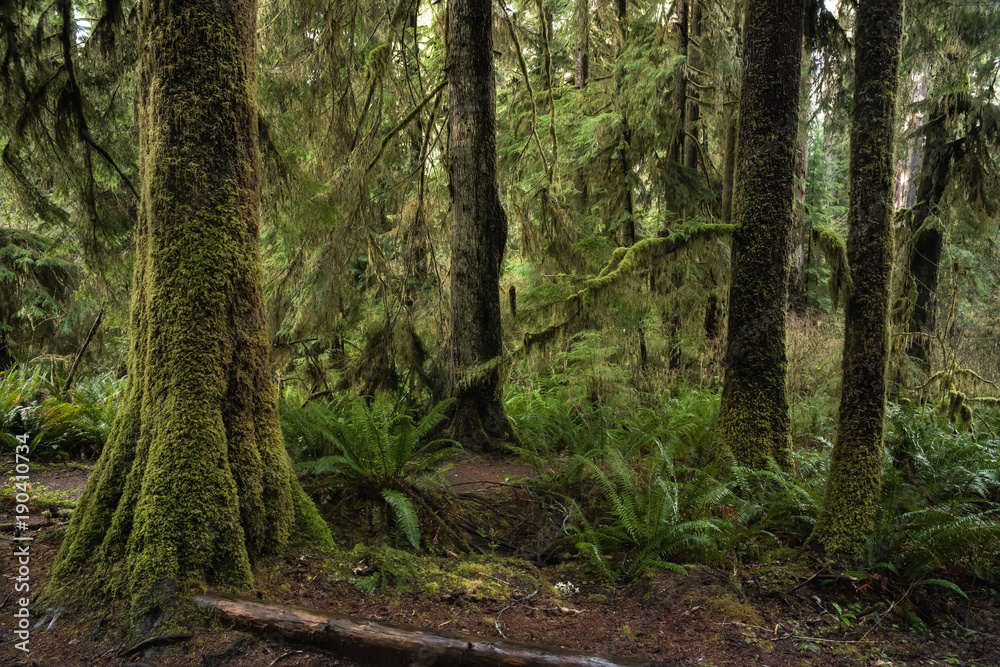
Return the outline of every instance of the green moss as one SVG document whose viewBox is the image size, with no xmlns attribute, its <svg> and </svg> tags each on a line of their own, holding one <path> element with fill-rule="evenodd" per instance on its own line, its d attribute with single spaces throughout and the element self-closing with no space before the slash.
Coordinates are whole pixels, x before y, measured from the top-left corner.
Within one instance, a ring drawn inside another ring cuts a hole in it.
<svg viewBox="0 0 1000 667">
<path fill-rule="evenodd" d="M 285 550 L 296 527 L 310 541 L 328 546 L 333 540 L 309 499 L 294 481 L 282 439 L 268 361 L 258 229 L 259 169 L 252 15 L 218 13 L 208 0 L 167 6 L 162 14 L 143 16 L 141 31 L 144 43 L 139 102 L 141 198 L 130 329 L 129 386 L 101 459 L 79 502 L 55 566 L 50 592 L 93 607 L 125 610 L 141 632 L 174 618 L 186 618 L 184 590 L 202 584 L 239 588 L 253 585 L 252 563 Z"/>
</svg>

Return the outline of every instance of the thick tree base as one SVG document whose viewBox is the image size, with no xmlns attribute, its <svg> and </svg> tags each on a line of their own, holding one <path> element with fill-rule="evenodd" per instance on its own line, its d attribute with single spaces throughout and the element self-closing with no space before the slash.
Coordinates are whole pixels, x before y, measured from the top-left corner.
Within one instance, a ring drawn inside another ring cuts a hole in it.
<svg viewBox="0 0 1000 667">
<path fill-rule="evenodd" d="M 601 656 L 570 650 L 499 639 L 452 633 L 437 632 L 382 623 L 338 614 L 257 601 L 218 593 L 207 593 L 194 598 L 197 605 L 214 611 L 223 619 L 247 630 L 270 633 L 279 632 L 286 639 L 334 648 L 349 658 L 384 665 L 401 665 L 481 667 L 512 665 L 527 667 L 561 666 L 566 667 L 667 667 L 679 663 L 649 662 L 628 658 Z"/>
<path fill-rule="evenodd" d="M 466 390 L 459 393 L 454 408 L 451 423 L 448 429 L 448 436 L 462 444 L 467 449 L 479 452 L 502 452 L 507 444 L 517 443 L 518 441 L 500 400 L 494 396 L 484 395 L 486 391 Z"/>
</svg>

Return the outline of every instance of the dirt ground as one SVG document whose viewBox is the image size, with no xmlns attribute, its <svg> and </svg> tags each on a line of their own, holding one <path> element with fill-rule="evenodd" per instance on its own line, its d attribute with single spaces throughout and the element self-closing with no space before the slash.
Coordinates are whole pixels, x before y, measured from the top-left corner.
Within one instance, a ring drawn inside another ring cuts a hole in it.
<svg viewBox="0 0 1000 667">
<path fill-rule="evenodd" d="M 344 559 L 357 557 L 357 552 L 335 556 L 300 551 L 259 568 L 255 595 L 259 598 L 414 627 L 496 637 L 647 660 L 654 664 L 791 666 L 796 665 L 1000 665 L 1000 601 L 996 591 L 965 586 L 971 600 L 959 602 L 932 586 L 913 586 L 903 597 L 890 587 L 864 591 L 848 578 L 784 568 L 782 562 L 737 571 L 705 566 L 688 566 L 686 575 L 656 571 L 629 585 L 615 586 L 589 580 L 585 568 L 566 564 L 541 564 L 497 555 L 502 569 L 490 570 L 490 554 L 471 561 L 447 551 L 421 560 L 419 568 L 433 562 L 437 572 L 465 571 L 478 582 L 456 590 L 444 590 L 418 576 L 400 589 L 366 595 L 357 589 L 357 567 L 372 567 L 364 561 L 344 566 Z M 1 535 L 0 556 L 4 581 L 0 582 L 0 666 L 140 665 L 314 666 L 358 664 L 329 650 L 222 627 L 198 632 L 191 638 L 125 656 L 122 651 L 137 643 L 95 624 L 93 610 L 44 611 L 33 616 L 29 656 L 13 647 L 15 557 L 11 532 Z M 480 504 L 519 502 L 517 477 L 532 474 L 530 468 L 498 458 L 467 456 L 445 474 L 458 490 Z M 32 533 L 31 582 L 33 591 L 43 589 L 61 537 L 59 519 Z M 36 480 L 56 490 L 79 489 L 89 471 L 79 466 L 53 466 L 37 472 Z M 12 519 L 0 509 L 0 525 Z"/>
</svg>

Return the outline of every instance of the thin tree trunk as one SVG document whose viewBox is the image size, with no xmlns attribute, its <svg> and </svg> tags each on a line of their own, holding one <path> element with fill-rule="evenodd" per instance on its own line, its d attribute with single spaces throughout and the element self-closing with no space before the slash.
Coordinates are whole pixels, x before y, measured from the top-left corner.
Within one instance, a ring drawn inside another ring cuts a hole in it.
<svg viewBox="0 0 1000 667">
<path fill-rule="evenodd" d="M 860 0 L 858 10 L 855 64 L 856 89 L 852 123 L 851 147 L 849 227 L 847 250 L 853 284 L 845 311 L 842 393 L 836 441 L 832 454 L 824 508 L 815 530 L 815 539 L 830 557 L 853 565 L 863 559 L 865 541 L 875 527 L 881 483 L 889 333 L 889 295 L 891 282 L 893 238 L 892 234 L 895 113 L 903 18 L 903 0 Z"/>
<path fill-rule="evenodd" d="M 790 4 L 784 0 L 749 0 L 746 9 L 734 210 L 735 231 L 732 244 L 732 274 L 730 291 L 725 378 L 718 425 L 721 437 L 741 466 L 760 468 L 772 457 L 785 467 L 791 466 L 789 417 L 786 393 L 787 365 L 785 343 L 789 241 L 795 144 L 797 133 L 803 26 L 803 3 L 797 0 Z"/>
<path fill-rule="evenodd" d="M 575 66 L 575 87 L 582 90 L 586 87 L 589 76 L 589 39 L 590 19 L 589 0 L 575 0 Z M 589 201 L 588 184 L 582 159 L 583 151 L 579 149 L 576 154 L 576 166 L 573 172 L 574 182 L 574 187 L 577 192 L 577 211 L 582 214 L 587 212 Z"/>
<path fill-rule="evenodd" d="M 499 199 L 496 174 L 495 103 L 491 0 L 449 0 L 448 80 L 450 105 L 449 128 L 449 188 L 452 200 L 451 251 L 451 345 L 453 392 L 457 399 L 451 427 L 452 436 L 467 446 L 483 450 L 497 449 L 499 441 L 513 436 L 499 394 L 502 350 L 499 277 L 507 236 L 507 219 Z"/>
<path fill-rule="evenodd" d="M 684 141 L 683 162 L 686 167 L 697 171 L 699 162 L 699 148 L 697 139 L 699 131 L 700 104 L 698 100 L 698 95 L 696 86 L 692 86 L 689 92 L 685 84 Z M 687 65 L 685 72 L 686 80 L 698 84 L 698 78 L 694 71 L 702 69 L 702 55 L 699 45 L 701 36 L 702 8 L 699 0 L 691 0 L 688 38 L 687 43 Z"/>
<path fill-rule="evenodd" d="M 678 68 L 676 72 L 674 100 L 678 122 L 676 136 L 670 145 L 669 159 L 673 162 L 679 163 L 683 161 L 684 134 L 686 126 L 685 117 L 687 94 L 687 78 L 682 68 Z M 687 57 L 688 53 L 689 8 L 687 0 L 679 0 L 676 11 L 677 21 L 676 25 L 677 39 L 677 50 L 678 56 Z"/>
<path fill-rule="evenodd" d="M 99 311 L 86 338 L 75 356 L 63 388 L 64 393 L 70 390 L 71 388 L 80 362 L 102 321 L 105 312 L 102 305 Z"/>
<path fill-rule="evenodd" d="M 805 249 L 807 234 L 804 222 L 806 202 L 806 185 L 808 174 L 809 142 L 809 133 L 811 78 L 810 54 L 804 50 L 803 54 L 804 60 L 808 59 L 804 65 L 804 76 L 800 86 L 799 119 L 794 176 L 792 226 L 792 243 L 789 303 L 791 308 L 799 312 L 804 312 L 806 306 L 805 271 Z"/>
<path fill-rule="evenodd" d="M 627 113 L 622 107 L 621 116 L 621 147 L 619 151 L 619 156 L 622 184 L 621 183 L 623 201 L 622 220 L 619 233 L 619 243 L 623 246 L 631 246 L 636 242 L 636 236 L 632 184 L 632 168 L 628 153 L 631 142 L 631 130 Z M 617 55 L 620 59 L 625 48 L 628 36 L 627 0 L 616 0 L 617 18 L 619 32 L 618 36 Z M 620 104 L 622 104 L 622 85 L 621 76 L 617 75 L 616 88 Z"/>
</svg>

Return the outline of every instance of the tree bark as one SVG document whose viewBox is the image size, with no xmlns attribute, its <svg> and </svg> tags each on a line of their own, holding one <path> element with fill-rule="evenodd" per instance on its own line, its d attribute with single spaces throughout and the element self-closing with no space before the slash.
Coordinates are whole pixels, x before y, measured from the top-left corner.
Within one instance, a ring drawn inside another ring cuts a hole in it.
<svg viewBox="0 0 1000 667">
<path fill-rule="evenodd" d="M 350 658 L 387 665 L 419 664 L 440 667 L 493 667 L 503 665 L 527 667 L 655 667 L 669 667 L 677 663 L 650 662 L 629 658 L 597 655 L 571 650 L 502 639 L 428 630 L 388 624 L 339 614 L 247 599 L 216 593 L 207 593 L 195 597 L 197 605 L 214 611 L 225 620 L 252 631 L 279 632 L 284 639 L 331 647 Z"/>
<path fill-rule="evenodd" d="M 676 79 L 674 95 L 678 124 L 675 138 L 670 144 L 669 159 L 673 162 L 682 163 L 686 124 L 685 117 L 687 94 L 687 78 L 683 68 L 678 68 L 675 75 Z M 677 54 L 687 59 L 688 51 L 689 9 L 688 0 L 679 0 L 676 11 L 677 20 L 675 27 L 677 34 Z"/>
<path fill-rule="evenodd" d="M 927 124 L 923 154 L 916 192 L 916 203 L 911 218 L 910 227 L 915 237 L 909 261 L 909 272 L 916 295 L 907 331 L 913 335 L 906 354 L 918 359 L 925 370 L 929 370 L 930 337 L 934 330 L 935 318 L 935 301 L 939 264 L 943 248 L 943 234 L 937 226 L 924 226 L 929 217 L 938 207 L 950 180 L 952 156 L 947 149 L 947 130 L 945 126 L 945 111 L 939 108 Z"/>
<path fill-rule="evenodd" d="M 733 194 L 735 182 L 735 160 L 738 137 L 738 119 L 732 114 L 726 122 L 725 149 L 724 157 L 723 180 L 721 199 L 721 219 L 724 224 L 732 223 L 733 205 Z"/>
<path fill-rule="evenodd" d="M 718 423 L 719 433 L 740 466 L 762 468 L 771 457 L 787 468 L 791 465 L 789 416 L 786 392 L 787 364 L 785 341 L 789 238 L 791 219 L 794 152 L 798 123 L 798 106 L 803 27 L 803 4 L 799 0 L 789 3 L 783 0 L 749 0 L 746 8 L 734 209 L 735 232 L 733 236 L 725 380 Z"/>
<path fill-rule="evenodd" d="M 457 398 L 452 423 L 452 437 L 474 449 L 489 450 L 498 448 L 499 441 L 513 436 L 499 395 L 500 383 L 499 365 L 502 352 L 499 278 L 507 237 L 507 219 L 499 199 L 496 174 L 495 107 L 495 86 L 493 62 L 492 7 L 490 0 L 450 0 L 448 11 L 448 78 L 450 105 L 449 128 L 449 186 L 452 202 L 451 251 L 451 347 L 453 391 Z"/>
<path fill-rule="evenodd" d="M 698 170 L 699 157 L 698 134 L 700 130 L 699 122 L 700 110 L 699 95 L 694 85 L 689 92 L 685 84 L 684 139 L 683 162 L 686 167 L 693 170 Z M 687 47 L 687 66 L 685 70 L 686 80 L 698 84 L 697 77 L 694 72 L 702 68 L 702 56 L 699 44 L 701 39 L 702 9 L 700 0 L 691 0 Z M 706 174 L 706 179 L 710 176 Z"/>
<path fill-rule="evenodd" d="M 140 30 L 142 43 L 138 93 L 141 200 L 131 307 L 129 381 L 125 398 L 95 472 L 88 481 L 68 529 L 55 566 L 49 594 L 87 600 L 89 609 L 120 601 L 142 634 L 181 612 L 179 590 L 189 581 L 241 587 L 252 585 L 251 563 L 262 557 L 284 551 L 293 533 L 332 545 L 329 530 L 293 476 L 282 438 L 268 358 L 259 239 L 259 159 L 256 95 L 256 3 L 252 0 L 151 0 L 143 3 Z"/>
<path fill-rule="evenodd" d="M 586 87 L 589 76 L 589 58 L 590 46 L 589 42 L 590 22 L 589 0 L 575 0 L 575 69 L 575 88 L 582 90 Z M 577 192 L 577 211 L 581 214 L 586 214 L 589 204 L 588 183 L 582 159 L 584 150 L 576 150 L 576 165 L 573 172 L 574 186 Z"/>
<path fill-rule="evenodd" d="M 893 239 L 891 224 L 893 215 L 895 114 L 902 36 L 903 0 L 860 0 L 858 10 L 858 29 L 855 45 L 855 93 L 851 139 L 849 228 L 847 251 L 853 285 L 846 305 L 841 406 L 823 510 L 813 536 L 829 556 L 846 563 L 855 563 L 863 559 L 865 541 L 875 527 L 881 483 L 889 337 L 889 297 L 891 281 Z"/>
<path fill-rule="evenodd" d="M 808 64 L 804 66 L 805 74 L 800 86 L 799 121 L 796 147 L 793 194 L 791 272 L 790 279 L 790 307 L 800 313 L 805 311 L 807 300 L 805 281 L 806 261 L 806 244 L 807 232 L 804 221 L 806 206 L 806 185 L 808 177 L 810 100 L 811 86 L 811 68 Z M 803 55 L 804 59 L 810 59 L 810 54 L 804 50 Z"/>
<path fill-rule="evenodd" d="M 628 153 L 632 137 L 627 111 L 622 106 L 621 115 L 621 135 L 619 155 L 622 182 L 621 184 L 623 201 L 622 208 L 622 220 L 619 232 L 619 245 L 627 247 L 633 245 L 636 240 L 636 236 L 632 184 L 632 168 Z M 628 32 L 627 0 L 616 0 L 618 31 L 617 58 L 621 58 L 627 42 Z M 622 100 L 622 87 L 621 74 L 616 74 L 616 90 L 620 104 L 625 104 Z"/>
</svg>

